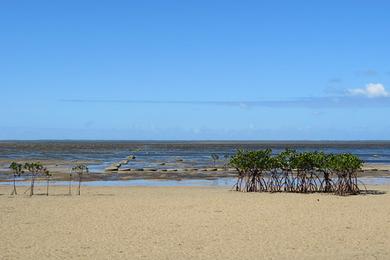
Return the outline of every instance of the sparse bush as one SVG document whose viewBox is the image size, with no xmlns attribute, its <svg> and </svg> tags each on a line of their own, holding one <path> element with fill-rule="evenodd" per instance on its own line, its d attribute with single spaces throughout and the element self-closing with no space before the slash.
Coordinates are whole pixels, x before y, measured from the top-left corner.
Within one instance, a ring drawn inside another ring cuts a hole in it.
<svg viewBox="0 0 390 260">
<path fill-rule="evenodd" d="M 19 163 L 13 162 L 12 162 L 9 167 L 12 170 L 13 174 L 13 190 L 11 194 L 12 195 L 17 195 L 16 184 L 16 178 L 21 176 L 21 175 L 23 172 L 23 165 Z"/>
<path fill-rule="evenodd" d="M 88 167 L 84 164 L 78 164 L 72 168 L 72 172 L 76 173 L 78 176 L 78 181 L 79 179 L 78 186 L 78 195 L 81 195 L 81 186 L 82 178 L 83 174 L 85 174 L 89 172 L 89 171 Z"/>
<path fill-rule="evenodd" d="M 30 197 L 34 195 L 34 187 L 36 178 L 40 175 L 45 173 L 47 170 L 47 169 L 43 167 L 43 165 L 39 162 L 33 162 L 31 163 L 25 163 L 24 165 L 24 169 L 28 172 L 31 177 L 30 193 Z"/>
</svg>

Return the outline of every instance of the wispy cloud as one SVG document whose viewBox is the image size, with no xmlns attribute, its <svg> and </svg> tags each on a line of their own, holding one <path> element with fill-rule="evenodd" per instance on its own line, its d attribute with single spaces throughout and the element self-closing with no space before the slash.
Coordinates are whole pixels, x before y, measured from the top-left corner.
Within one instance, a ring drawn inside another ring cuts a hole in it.
<svg viewBox="0 0 390 260">
<path fill-rule="evenodd" d="M 342 94 L 333 96 L 315 97 L 302 97 L 287 99 L 273 99 L 251 100 L 228 100 L 224 101 L 218 100 L 210 100 L 206 101 L 202 100 L 146 100 L 116 99 L 61 99 L 60 102 L 73 103 L 101 103 L 124 104 L 144 104 L 177 105 L 211 105 L 237 107 L 242 109 L 246 109 L 254 107 L 283 108 L 335 108 L 364 107 L 390 107 L 390 95 L 386 90 L 383 84 L 377 83 L 371 83 L 362 88 L 357 88 L 345 90 Z"/>
<path fill-rule="evenodd" d="M 368 99 L 368 98 L 349 96 L 351 97 L 313 97 L 279 100 L 246 101 L 169 101 L 147 100 L 98 100 L 76 99 L 64 99 L 60 102 L 75 103 L 101 103 L 124 104 L 149 104 L 172 105 L 209 105 L 224 106 L 237 107 L 242 109 L 246 109 L 256 107 L 281 108 L 334 108 L 363 107 L 390 107 L 390 97 L 372 98 Z"/>
<path fill-rule="evenodd" d="M 329 79 L 328 83 L 329 82 L 331 84 L 338 84 L 342 82 L 342 79 L 338 77 L 333 78 Z"/>
<path fill-rule="evenodd" d="M 377 75 L 379 73 L 375 70 L 371 69 L 364 69 L 366 70 L 362 70 L 356 71 L 356 75 L 358 76 L 367 77 L 372 77 Z"/>
<path fill-rule="evenodd" d="M 377 83 L 368 83 L 365 88 L 362 88 L 348 89 L 348 94 L 354 96 L 365 96 L 370 98 L 381 97 L 387 97 L 390 95 L 389 94 L 386 90 L 383 84 Z"/>
</svg>

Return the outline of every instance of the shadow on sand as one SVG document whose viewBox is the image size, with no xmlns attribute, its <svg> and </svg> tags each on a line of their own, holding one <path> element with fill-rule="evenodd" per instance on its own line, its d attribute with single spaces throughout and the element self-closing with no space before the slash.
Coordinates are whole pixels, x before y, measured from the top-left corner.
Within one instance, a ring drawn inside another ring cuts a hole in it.
<svg viewBox="0 0 390 260">
<path fill-rule="evenodd" d="M 363 195 L 383 195 L 387 193 L 385 191 L 377 190 L 362 190 L 361 193 Z"/>
</svg>

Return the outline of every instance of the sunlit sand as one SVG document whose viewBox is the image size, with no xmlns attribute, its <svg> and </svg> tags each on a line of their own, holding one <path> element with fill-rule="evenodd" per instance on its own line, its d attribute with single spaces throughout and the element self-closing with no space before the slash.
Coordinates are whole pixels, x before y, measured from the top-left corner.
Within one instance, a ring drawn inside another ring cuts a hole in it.
<svg viewBox="0 0 390 260">
<path fill-rule="evenodd" d="M 177 187 L 82 187 L 81 196 L 67 196 L 67 187 L 51 187 L 50 196 L 40 195 L 45 193 L 44 187 L 37 187 L 36 196 L 31 197 L 21 194 L 25 188 L 18 187 L 20 191 L 18 196 L 9 196 L 11 186 L 0 186 L 1 230 L 0 250 L 2 259 L 118 259 L 181 259 L 185 258 L 206 259 L 352 259 L 390 259 L 390 186 L 368 186 L 371 194 L 345 197 L 321 194 L 270 193 L 243 193 L 232 191 L 227 188 Z"/>
</svg>

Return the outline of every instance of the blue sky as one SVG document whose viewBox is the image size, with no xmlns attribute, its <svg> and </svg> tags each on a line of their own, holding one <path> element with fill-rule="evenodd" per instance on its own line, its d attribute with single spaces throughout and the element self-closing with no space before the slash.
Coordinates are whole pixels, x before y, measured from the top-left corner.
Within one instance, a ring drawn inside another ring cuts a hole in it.
<svg viewBox="0 0 390 260">
<path fill-rule="evenodd" d="M 390 1 L 142 1 L 15 1 L 0 1 L 0 87 L 1 103 L 0 139 L 184 139 L 191 140 L 220 139 L 271 140 L 324 139 L 329 140 L 390 139 L 390 28 Z"/>
</svg>

